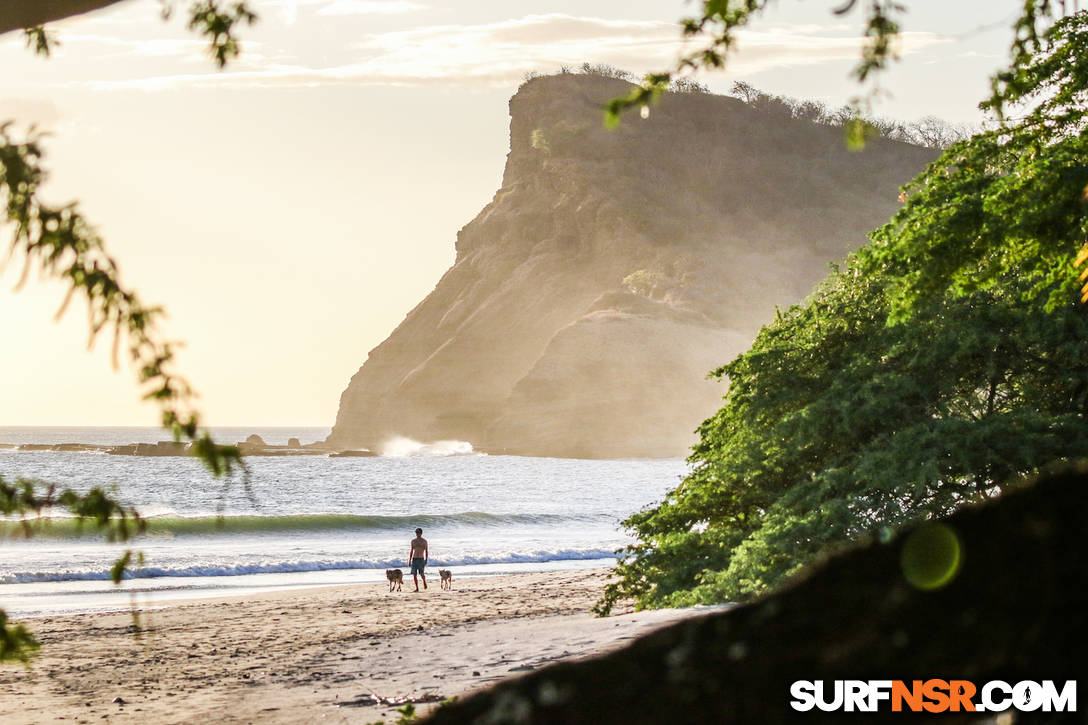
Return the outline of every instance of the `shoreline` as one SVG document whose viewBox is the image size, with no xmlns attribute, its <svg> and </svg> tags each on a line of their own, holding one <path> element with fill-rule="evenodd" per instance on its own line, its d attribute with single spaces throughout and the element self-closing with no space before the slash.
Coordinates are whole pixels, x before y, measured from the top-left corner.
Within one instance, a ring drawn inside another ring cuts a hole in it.
<svg viewBox="0 0 1088 725">
<path fill-rule="evenodd" d="M 45 618 L 130 612 L 133 606 L 141 610 L 157 610 L 168 606 L 227 599 L 241 600 L 268 592 L 283 592 L 341 587 L 351 588 L 385 582 L 384 569 L 333 569 L 290 572 L 262 572 L 227 576 L 141 577 L 125 578 L 119 586 L 106 579 L 84 579 L 0 584 L 0 605 L 12 619 L 33 622 Z M 611 568 L 616 559 L 593 558 L 531 562 L 507 562 L 445 566 L 462 580 L 487 577 Z"/>
<path fill-rule="evenodd" d="M 575 659 L 604 652 L 665 623 L 700 614 L 704 610 L 663 610 L 596 618 L 588 611 L 603 591 L 608 569 L 583 569 L 454 579 L 452 591 L 440 590 L 436 571 L 429 590 L 413 593 L 410 575 L 402 592 L 388 592 L 386 582 L 268 592 L 241 596 L 170 601 L 148 610 L 44 617 L 27 621 L 43 647 L 28 671 L 17 664 L 0 668 L 0 721 L 7 723 L 137 722 L 180 723 L 201 721 L 283 723 L 317 720 L 334 723 L 394 722 L 397 706 L 372 704 L 372 697 L 440 700 L 465 694 L 556 661 Z M 438 706 L 420 704 L 417 713 Z"/>
</svg>

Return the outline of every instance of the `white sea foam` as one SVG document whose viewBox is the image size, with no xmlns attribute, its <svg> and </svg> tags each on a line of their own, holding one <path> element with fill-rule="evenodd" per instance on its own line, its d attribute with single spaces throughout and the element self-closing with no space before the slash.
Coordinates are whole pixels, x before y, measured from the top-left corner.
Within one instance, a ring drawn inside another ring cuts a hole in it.
<svg viewBox="0 0 1088 725">
<path fill-rule="evenodd" d="M 402 436 L 396 436 L 385 441 L 381 447 L 381 454 L 386 457 L 398 458 L 413 457 L 443 457 L 457 455 L 482 455 L 474 450 L 472 444 L 466 441 L 444 440 L 426 443 Z"/>
<path fill-rule="evenodd" d="M 166 577 L 224 577 L 254 574 L 288 573 L 361 569 L 383 569 L 406 566 L 404 559 L 380 559 L 306 560 L 290 561 L 268 561 L 257 564 L 235 565 L 201 565 L 174 567 L 146 567 L 133 569 L 126 573 L 124 579 L 144 579 Z M 574 550 L 565 549 L 526 552 L 492 556 L 460 556 L 432 559 L 428 564 L 433 567 L 471 566 L 497 564 L 522 564 L 609 559 L 614 556 L 613 551 L 604 549 Z M 10 573 L 0 576 L 0 583 L 8 584 L 15 583 L 81 581 L 104 581 L 110 579 L 110 574 L 100 569 L 69 569 L 61 571 L 23 571 Z"/>
</svg>

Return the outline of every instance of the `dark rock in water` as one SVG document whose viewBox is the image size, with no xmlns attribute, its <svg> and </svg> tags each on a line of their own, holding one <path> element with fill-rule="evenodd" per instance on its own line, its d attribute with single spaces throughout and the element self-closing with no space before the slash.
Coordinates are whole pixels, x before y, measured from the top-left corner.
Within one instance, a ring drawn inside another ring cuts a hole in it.
<svg viewBox="0 0 1088 725">
<path fill-rule="evenodd" d="M 120 445 L 109 448 L 106 452 L 111 455 L 128 455 L 130 456 L 135 455 L 138 448 L 138 444 L 131 444 L 127 445 Z"/>
<path fill-rule="evenodd" d="M 265 453 L 268 448 L 267 444 L 263 440 L 258 434 L 251 434 L 242 442 L 238 444 L 239 451 L 243 455 L 260 455 Z"/>
<path fill-rule="evenodd" d="M 59 451 L 84 452 L 101 450 L 101 446 L 94 444 L 72 443 L 65 443 L 61 444 L 57 444 L 54 448 L 54 450 Z"/>
<path fill-rule="evenodd" d="M 1084 538 L 1084 512 L 1088 482 L 1088 467 L 1047 476 L 984 505 L 966 507 L 944 521 L 961 545 L 958 571 L 949 583 L 930 591 L 909 584 L 905 575 L 912 572 L 911 546 L 942 527 L 930 524 L 908 530 L 887 544 L 874 543 L 839 554 L 780 592 L 729 611 L 690 619 L 652 633 L 609 655 L 574 663 L 560 663 L 448 705 L 425 720 L 430 725 L 481 723 L 557 724 L 646 723 L 916 722 L 919 716 L 891 711 L 886 700 L 880 712 L 795 712 L 789 707 L 791 682 L 802 680 L 884 680 L 963 679 L 980 687 L 988 681 L 1082 681 L 1088 674 L 1088 545 Z M 1087 722 L 1080 703 L 1081 713 L 1017 712 L 1015 723 Z M 936 719 L 943 723 L 980 721 L 981 713 L 948 712 Z"/>
<path fill-rule="evenodd" d="M 169 441 L 161 441 L 153 445 L 147 444 L 140 444 L 137 448 L 137 455 L 160 456 L 184 456 L 189 455 L 190 448 L 189 443 Z"/>
<path fill-rule="evenodd" d="M 529 80 L 510 100 L 510 149 L 501 185 L 493 200 L 457 234 L 455 262 L 432 291 L 370 355 L 345 389 L 329 444 L 332 448 L 376 448 L 394 434 L 421 441 L 462 440 L 481 450 L 525 455 L 598 458 L 684 456 L 696 439 L 693 428 L 720 407 L 725 383 L 707 380 L 706 374 L 746 350 L 760 327 L 811 291 L 813 284 L 898 208 L 898 189 L 936 156 L 935 151 L 877 138 L 860 154 L 846 150 L 842 130 L 756 109 L 734 98 L 696 93 L 665 94 L 648 119 L 628 118 L 614 131 L 603 129 L 601 104 L 631 91 L 629 82 L 592 75 L 567 74 Z"/>
<path fill-rule="evenodd" d="M 72 452 L 99 452 L 114 455 L 149 457 L 172 456 L 187 456 L 191 454 L 191 444 L 183 442 L 161 441 L 153 444 L 139 443 L 113 446 L 109 445 L 77 443 L 43 444 L 10 444 L 0 443 L 0 449 L 15 449 L 23 451 Z M 313 443 L 302 446 L 297 438 L 292 438 L 286 446 L 267 446 L 258 435 L 252 435 L 238 445 L 242 454 L 248 456 L 273 456 L 324 455 L 332 450 L 323 443 Z M 369 456 L 376 454 L 365 451 L 352 451 L 344 453 L 348 455 Z"/>
<path fill-rule="evenodd" d="M 13 448 L 23 451 L 44 451 L 67 452 L 82 452 L 107 450 L 109 446 L 105 446 L 94 444 L 72 443 L 61 443 L 59 444 L 0 444 L 0 448 Z"/>
<path fill-rule="evenodd" d="M 166 456 L 188 456 L 190 451 L 189 444 L 182 442 L 163 441 L 153 444 L 140 443 L 120 446 L 115 446 L 105 449 L 107 453 L 113 455 L 125 455 L 149 457 Z"/>
</svg>

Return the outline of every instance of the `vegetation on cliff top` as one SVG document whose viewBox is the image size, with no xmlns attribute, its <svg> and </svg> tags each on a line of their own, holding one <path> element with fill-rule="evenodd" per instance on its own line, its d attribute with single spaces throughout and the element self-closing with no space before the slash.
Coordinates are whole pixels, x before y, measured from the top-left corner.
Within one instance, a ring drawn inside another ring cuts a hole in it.
<svg viewBox="0 0 1088 725">
<path fill-rule="evenodd" d="M 744 81 L 736 81 L 731 86 L 730 95 L 756 110 L 773 117 L 800 120 L 833 127 L 848 129 L 859 122 L 866 137 L 880 137 L 935 149 L 943 149 L 972 135 L 973 130 L 968 124 L 954 124 L 934 116 L 928 116 L 912 121 L 891 119 L 869 115 L 859 116 L 857 109 L 848 105 L 831 107 L 820 101 L 793 97 L 765 92 Z M 581 75 L 615 79 L 635 83 L 637 79 L 633 73 L 607 64 L 592 64 L 587 62 L 575 68 L 563 65 L 554 76 Z M 686 77 L 673 77 L 663 92 L 681 94 L 711 94 L 706 86 Z M 533 131 L 533 147 L 539 150 L 548 150 L 548 144 L 543 128 Z M 524 75 L 525 83 L 550 75 L 534 71 Z"/>
</svg>

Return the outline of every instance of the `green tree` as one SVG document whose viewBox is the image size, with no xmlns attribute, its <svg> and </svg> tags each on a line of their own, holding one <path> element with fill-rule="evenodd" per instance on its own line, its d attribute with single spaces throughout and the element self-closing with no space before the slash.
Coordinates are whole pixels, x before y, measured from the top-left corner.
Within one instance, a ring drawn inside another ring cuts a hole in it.
<svg viewBox="0 0 1088 725">
<path fill-rule="evenodd" d="M 652 298 L 657 290 L 666 282 L 666 278 L 664 274 L 655 270 L 639 269 L 629 274 L 623 279 L 622 283 L 630 292 L 634 294 Z"/>
<path fill-rule="evenodd" d="M 763 329 L 750 350 L 714 373 L 731 381 L 724 407 L 700 427 L 700 439 L 690 459 L 694 470 L 660 505 L 636 514 L 625 522 L 640 540 L 621 554 L 618 582 L 610 586 L 599 611 L 626 595 L 649 607 L 742 600 L 782 581 L 826 548 L 882 532 L 920 518 L 946 514 L 964 502 L 999 494 L 1005 481 L 1056 460 L 1088 454 L 1088 313 L 1072 299 L 1048 313 L 1036 298 L 1023 296 L 1030 282 L 1012 279 L 987 291 L 943 299 L 918 308 L 909 323 L 889 325 L 888 277 L 862 272 L 855 259 L 841 272 L 834 272 L 804 305 L 793 307 Z"/>
<path fill-rule="evenodd" d="M 1014 270 L 1020 270 L 1033 281 L 1025 293 L 1034 296 L 1044 289 L 1051 290 L 1047 303 L 1051 309 L 1065 305 L 1076 280 L 1075 256 L 1088 240 L 1088 42 L 1088 11 L 1061 19 L 1039 39 L 1035 54 L 1017 58 L 1014 67 L 995 77 L 995 96 L 982 104 L 1006 122 L 952 146 L 905 189 L 906 204 L 890 223 L 875 233 L 864 257 L 866 271 L 883 271 L 896 280 L 892 290 L 896 319 L 905 318 L 915 307 L 949 292 L 964 294 L 998 285 Z"/>
<path fill-rule="evenodd" d="M 794 308 L 761 331 L 751 350 L 716 372 L 731 382 L 723 409 L 700 427 L 691 474 L 659 505 L 627 519 L 639 542 L 621 552 L 618 575 L 597 609 L 605 613 L 620 597 L 633 596 L 641 607 L 743 599 L 778 583 L 826 549 L 917 518 L 943 514 L 966 501 L 1000 492 L 1003 481 L 1060 459 L 1088 455 L 1088 379 L 1085 308 L 1075 303 L 1076 265 L 1088 261 L 1088 132 L 1085 121 L 1088 81 L 1088 12 L 1053 18 L 1066 4 L 1027 0 L 1017 21 L 1010 68 L 994 76 L 992 96 L 982 104 L 999 121 L 993 129 L 954 144 L 905 190 L 906 205 L 841 272 L 834 273 L 804 306 Z M 687 25 L 693 36 L 718 23 L 710 53 L 685 57 L 677 71 L 720 64 L 736 29 L 765 4 L 706 1 L 702 18 Z M 870 40 L 854 73 L 863 82 L 890 58 L 886 37 L 898 29 L 891 16 L 901 5 L 868 2 Z M 630 97 L 613 102 L 610 113 L 653 101 L 661 76 L 651 76 Z"/>
</svg>

